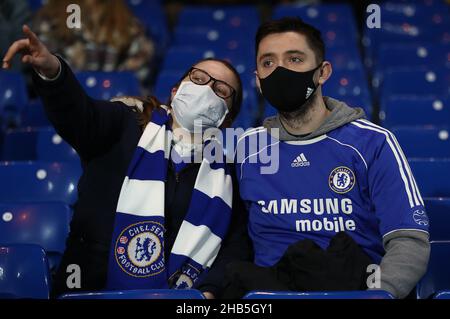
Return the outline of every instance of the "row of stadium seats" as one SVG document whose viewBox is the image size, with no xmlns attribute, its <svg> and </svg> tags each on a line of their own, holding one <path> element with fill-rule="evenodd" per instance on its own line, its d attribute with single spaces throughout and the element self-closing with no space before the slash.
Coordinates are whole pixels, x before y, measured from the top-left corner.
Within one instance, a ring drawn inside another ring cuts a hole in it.
<svg viewBox="0 0 450 319">
<path fill-rule="evenodd" d="M 0 298 L 5 299 L 26 298 L 49 299 L 49 287 L 51 279 L 49 273 L 47 255 L 40 246 L 28 244 L 0 245 L 0 294 Z M 450 299 L 450 290 L 446 290 L 450 284 L 450 277 L 448 273 L 450 262 L 448 256 L 450 252 L 450 241 L 443 242 L 431 242 L 431 253 L 428 270 L 417 286 L 416 291 L 418 300 L 431 298 L 440 299 Z M 63 299 L 204 299 L 201 293 L 194 289 L 189 290 L 144 290 L 89 292 L 66 294 L 59 298 Z M 374 290 L 370 291 L 326 292 L 277 292 L 253 291 L 247 294 L 243 299 L 394 299 L 388 292 Z"/>
<path fill-rule="evenodd" d="M 52 128 L 29 128 L 27 129 L 18 129 L 8 131 L 5 135 L 0 160 L 7 161 L 30 161 L 37 160 L 50 162 L 55 161 L 61 162 L 68 161 L 78 161 L 78 156 L 73 148 L 68 145 Z M 408 159 L 409 158 L 450 158 L 450 143 L 449 128 L 429 126 L 425 127 L 401 126 L 403 127 L 396 127 L 392 130 L 399 141 Z"/>
<path fill-rule="evenodd" d="M 163 101 L 167 100 L 170 89 L 190 64 L 204 57 L 214 57 L 225 58 L 234 64 L 243 77 L 245 91 L 244 106 L 236 126 L 248 127 L 266 117 L 274 114 L 275 110 L 266 104 L 262 117 L 259 112 L 258 94 L 255 90 L 254 77 L 252 73 L 254 69 L 253 38 L 251 29 L 255 29 L 259 23 L 256 7 L 187 7 L 181 11 L 173 42 L 164 55 L 164 60 L 155 85 L 154 93 Z M 373 84 L 384 92 L 379 98 L 381 106 L 381 118 L 389 120 L 390 113 L 387 107 L 391 100 L 400 96 L 420 98 L 424 95 L 432 95 L 437 99 L 444 100 L 448 97 L 450 84 L 448 68 L 449 45 L 439 46 L 428 38 L 419 42 L 398 42 L 402 39 L 400 34 L 394 46 L 391 41 L 380 39 L 380 50 L 375 65 L 383 71 L 375 71 Z M 330 38 L 337 41 L 327 40 L 327 58 L 333 62 L 335 72 L 324 88 L 324 94 L 342 99 L 351 105 L 363 107 L 370 118 L 373 108 L 372 97 L 357 43 L 358 35 L 350 5 L 332 5 L 310 6 L 284 5 L 275 7 L 273 17 L 277 18 L 287 15 L 297 15 L 313 23 L 321 29 L 326 39 Z M 131 74 L 94 72 L 80 74 L 80 80 L 84 82 L 89 94 L 97 98 L 110 98 L 116 95 L 139 95 L 139 83 Z M 2 113 L 5 117 L 14 118 L 8 113 L 15 109 L 21 110 L 35 108 L 36 103 L 30 105 L 26 99 L 24 83 L 20 76 L 5 73 L 0 80 L 3 85 L 0 94 L 0 110 L 8 110 Z M 327 27 L 338 33 L 348 29 L 341 41 L 327 31 Z M 22 125 L 34 124 L 29 115 L 24 117 Z M 366 55 L 371 55 L 377 46 L 367 46 Z M 143 5 L 144 1 L 129 1 L 132 5 L 138 7 Z M 372 29 L 366 31 L 368 36 L 378 31 Z M 383 8 L 389 12 L 390 4 L 386 3 Z M 177 39 L 176 33 L 184 33 Z M 221 34 L 228 38 L 222 40 Z M 445 24 L 445 20 L 438 25 Z"/>
</svg>

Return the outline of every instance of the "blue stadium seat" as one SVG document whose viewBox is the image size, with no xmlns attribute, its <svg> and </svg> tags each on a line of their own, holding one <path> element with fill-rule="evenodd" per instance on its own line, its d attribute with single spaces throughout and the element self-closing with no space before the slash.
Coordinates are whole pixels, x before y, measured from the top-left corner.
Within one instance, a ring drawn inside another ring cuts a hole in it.
<svg viewBox="0 0 450 319">
<path fill-rule="evenodd" d="M 418 299 L 427 299 L 433 297 L 433 295 L 438 293 L 442 290 L 450 291 L 450 271 L 449 273 L 450 265 L 450 241 L 436 241 L 430 243 L 431 247 L 431 253 L 427 271 L 426 273 L 419 282 L 416 289 Z"/>
<path fill-rule="evenodd" d="M 401 69 L 389 70 L 384 73 L 384 78 L 381 91 L 383 96 L 402 95 L 446 95 L 450 94 L 450 72 L 444 69 L 418 68 L 417 69 L 411 68 Z"/>
<path fill-rule="evenodd" d="M 260 22 L 258 10 L 257 10 L 256 6 L 236 5 L 237 6 L 185 6 L 180 13 L 178 19 L 178 26 L 183 27 L 217 27 L 228 28 L 232 32 L 239 31 L 240 28 L 252 28 L 255 32 Z"/>
<path fill-rule="evenodd" d="M 408 161 L 410 165 L 418 186 L 421 193 L 422 197 L 450 197 L 450 159 L 410 159 Z"/>
<path fill-rule="evenodd" d="M 252 72 L 255 68 L 254 56 L 253 56 L 247 52 L 236 52 L 232 50 L 227 50 L 219 48 L 212 48 L 204 46 L 203 47 L 197 46 L 172 46 L 166 53 L 161 72 L 173 71 L 184 72 L 192 65 L 202 59 L 207 58 L 214 58 L 226 60 L 232 63 L 236 70 L 241 74 L 248 71 Z"/>
<path fill-rule="evenodd" d="M 426 211 L 430 221 L 430 241 L 450 241 L 450 198 L 426 198 L 424 199 Z"/>
<path fill-rule="evenodd" d="M 37 11 L 45 4 L 46 0 L 27 0 L 29 7 L 33 12 Z"/>
<path fill-rule="evenodd" d="M 435 43 L 408 43 L 394 44 L 391 43 L 387 44 L 381 44 L 376 61 L 377 61 L 378 69 L 385 70 L 390 68 L 407 67 L 432 67 L 437 69 L 446 67 L 450 69 L 450 59 L 448 59 L 450 52 L 450 45 L 438 45 Z"/>
<path fill-rule="evenodd" d="M 408 159 L 409 158 L 441 158 L 450 157 L 450 143 L 449 128 L 421 127 L 400 127 L 392 129 L 392 131 L 396 136 Z"/>
<path fill-rule="evenodd" d="M 61 299 L 130 299 L 205 299 L 201 292 L 197 290 L 193 289 L 184 290 L 166 289 L 155 289 L 153 290 L 137 290 L 115 291 L 92 292 L 80 293 L 65 294 L 59 297 Z"/>
<path fill-rule="evenodd" d="M 315 5 L 293 4 L 283 4 L 274 7 L 273 18 L 277 19 L 289 16 L 297 16 L 306 22 L 321 30 L 322 36 L 327 48 L 338 45 L 341 46 L 344 50 L 350 48 L 356 48 L 358 39 L 358 35 L 355 18 L 351 6 L 347 4 L 327 4 Z"/>
<path fill-rule="evenodd" d="M 243 299 L 395 299 L 392 295 L 385 291 L 379 290 L 374 290 L 372 291 L 354 291 L 332 292 L 296 292 L 288 291 L 284 292 L 254 291 L 248 293 Z"/>
<path fill-rule="evenodd" d="M 79 158 L 75 150 L 58 135 L 53 128 L 35 128 L 31 129 L 25 129 L 11 130 L 6 133 L 4 141 L 2 159 L 6 161 L 33 161 L 37 160 L 53 162 L 72 161 L 79 161 Z"/>
<path fill-rule="evenodd" d="M 0 179 L 3 183 L 0 183 L 0 202 L 10 203 L 13 202 L 35 202 L 60 201 L 69 204 L 73 204 L 77 197 L 77 186 L 78 180 L 81 174 L 81 168 L 79 164 L 70 162 L 62 163 L 34 162 L 4 162 L 0 164 Z"/>
<path fill-rule="evenodd" d="M 170 97 L 172 88 L 180 81 L 183 75 L 187 68 L 183 70 L 171 71 L 161 71 L 158 75 L 154 89 L 153 93 L 161 102 L 166 103 Z"/>
<path fill-rule="evenodd" d="M 438 292 L 433 298 L 433 299 L 450 300 L 450 291 L 440 291 L 442 292 Z"/>
<path fill-rule="evenodd" d="M 25 81 L 22 74 L 14 72 L 2 72 L 0 74 L 0 119 L 2 127 L 7 127 L 11 125 L 16 126 L 20 122 L 19 115 L 28 103 L 28 96 Z"/>
<path fill-rule="evenodd" d="M 78 72 L 76 75 L 78 79 L 90 97 L 98 99 L 108 100 L 117 96 L 136 96 L 140 95 L 140 85 L 138 80 L 132 72 L 93 72 L 88 71 L 84 72 Z"/>
<path fill-rule="evenodd" d="M 356 107 L 360 107 L 364 109 L 369 118 L 372 113 L 372 105 L 371 96 L 366 75 L 363 70 L 340 70 L 333 73 L 326 83 L 323 86 L 323 95 L 331 97 L 346 102 L 349 106 Z"/>
<path fill-rule="evenodd" d="M 362 60 L 359 52 L 356 48 L 352 49 L 349 47 L 345 48 L 341 47 L 329 47 L 331 48 L 326 48 L 325 59 L 331 62 L 334 71 L 347 70 L 363 70 L 364 68 Z"/>
<path fill-rule="evenodd" d="M 356 33 L 356 23 L 354 14 L 352 8 L 349 4 L 327 4 L 315 5 L 293 4 L 284 4 L 275 6 L 273 14 L 273 18 L 277 19 L 288 16 L 298 16 L 307 23 L 319 28 L 323 26 L 331 27 L 335 29 L 345 29 Z"/>
<path fill-rule="evenodd" d="M 168 24 L 166 20 L 166 16 L 162 5 L 162 1 L 134 0 L 127 0 L 128 5 L 133 14 L 138 18 L 147 31 L 147 33 L 155 42 L 157 50 L 157 55 L 162 55 L 170 41 L 170 34 L 168 28 Z"/>
<path fill-rule="evenodd" d="M 49 299 L 49 293 L 50 279 L 47 259 L 44 251 L 39 245 L 33 245 L 20 244 L 16 245 L 0 245 L 0 299 Z"/>
<path fill-rule="evenodd" d="M 232 127 L 236 128 L 240 127 L 246 129 L 250 128 L 255 126 L 257 121 L 260 114 L 259 105 L 258 101 L 257 94 L 254 88 L 249 85 L 244 83 L 243 86 L 243 100 L 240 112 L 235 120 L 232 125 Z M 241 80 L 245 81 L 246 77 L 244 76 Z"/>
<path fill-rule="evenodd" d="M 23 111 L 21 115 L 20 124 L 21 127 L 48 127 L 52 125 L 48 119 L 43 106 L 42 101 L 38 100 L 34 100 L 29 102 Z"/>
<path fill-rule="evenodd" d="M 177 27 L 175 30 L 173 44 L 181 46 L 209 46 L 212 50 L 246 52 L 244 53 L 253 54 L 254 49 L 253 42 L 254 33 L 249 30 L 231 33 L 227 30 L 216 28 L 207 28 L 203 27 L 195 28 L 187 28 Z"/>
<path fill-rule="evenodd" d="M 394 23 L 415 23 L 421 25 L 428 25 L 432 27 L 444 25 L 450 23 L 448 12 L 448 7 L 440 5 L 427 5 L 425 2 L 421 3 L 400 3 L 397 1 L 391 1 L 382 4 L 383 20 Z"/>
<path fill-rule="evenodd" d="M 46 203 L 31 203 L 27 204 L 19 203 L 14 203 L 8 204 L 4 203 L 0 203 L 0 245 L 19 244 L 35 244 L 41 246 L 46 252 L 51 269 L 56 269 L 59 262 L 65 249 L 65 243 L 69 230 L 69 225 L 71 217 L 71 210 L 66 204 L 54 202 Z"/>
<path fill-rule="evenodd" d="M 441 126 L 450 125 L 450 97 L 444 97 L 441 98 L 432 96 L 386 96 L 381 102 L 381 109 L 380 116 L 381 122 L 384 127 L 391 128 L 398 126 Z"/>
<path fill-rule="evenodd" d="M 364 35 L 362 39 L 362 43 L 365 49 L 366 57 L 366 63 L 369 67 L 373 67 L 377 63 L 374 60 L 381 44 L 415 43 L 427 43 L 431 42 L 437 45 L 448 45 L 450 42 L 450 34 L 448 31 L 448 26 L 433 26 L 435 27 L 417 25 L 406 23 L 396 23 L 386 22 L 382 18 L 381 28 L 377 29 L 370 29 L 366 27 L 363 31 Z"/>
</svg>

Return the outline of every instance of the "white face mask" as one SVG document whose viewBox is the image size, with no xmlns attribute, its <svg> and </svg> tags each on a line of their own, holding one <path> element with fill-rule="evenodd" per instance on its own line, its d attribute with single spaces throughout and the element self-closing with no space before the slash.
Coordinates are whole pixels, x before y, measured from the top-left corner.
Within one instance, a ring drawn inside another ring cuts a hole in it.
<svg viewBox="0 0 450 319">
<path fill-rule="evenodd" d="M 206 85 L 198 85 L 192 82 L 182 82 L 179 87 L 177 92 L 172 100 L 171 104 L 176 121 L 184 128 L 190 132 L 194 132 L 194 126 L 200 126 L 202 131 L 208 128 L 216 128 L 220 127 L 229 111 L 225 100 L 216 95 L 210 86 Z"/>
</svg>

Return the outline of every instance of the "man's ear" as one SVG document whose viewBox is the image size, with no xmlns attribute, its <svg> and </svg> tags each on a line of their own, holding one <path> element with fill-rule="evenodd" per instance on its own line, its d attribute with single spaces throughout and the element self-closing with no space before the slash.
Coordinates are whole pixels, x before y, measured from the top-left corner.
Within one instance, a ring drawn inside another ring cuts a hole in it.
<svg viewBox="0 0 450 319">
<path fill-rule="evenodd" d="M 260 80 L 258 76 L 258 72 L 255 70 L 254 72 L 256 81 L 256 85 L 260 93 L 262 94 L 261 86 L 260 84 Z"/>
<path fill-rule="evenodd" d="M 320 71 L 318 82 L 321 86 L 322 85 L 331 77 L 332 73 L 332 66 L 330 62 L 328 61 L 324 61 L 321 66 Z"/>
</svg>

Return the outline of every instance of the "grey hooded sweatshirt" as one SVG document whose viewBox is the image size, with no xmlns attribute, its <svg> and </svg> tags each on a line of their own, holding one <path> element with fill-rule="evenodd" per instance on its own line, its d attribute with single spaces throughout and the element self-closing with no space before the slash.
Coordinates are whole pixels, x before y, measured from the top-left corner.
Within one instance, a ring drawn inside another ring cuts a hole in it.
<svg viewBox="0 0 450 319">
<path fill-rule="evenodd" d="M 381 287 L 372 289 L 381 289 L 391 293 L 394 297 L 401 298 L 407 297 L 425 273 L 427 268 L 430 252 L 430 247 L 428 234 L 420 231 L 410 230 L 400 230 L 388 234 L 383 239 L 383 245 L 385 250 L 385 254 L 380 263 L 381 281 Z M 279 129 L 279 139 L 282 141 L 291 141 L 308 140 L 320 136 L 355 120 L 365 118 L 365 112 L 360 108 L 351 108 L 342 102 L 332 98 L 324 97 L 325 106 L 332 112 L 318 129 L 305 136 L 295 136 L 286 131 L 280 120 L 278 115 L 267 118 L 262 125 L 267 128 L 275 128 Z"/>
</svg>

